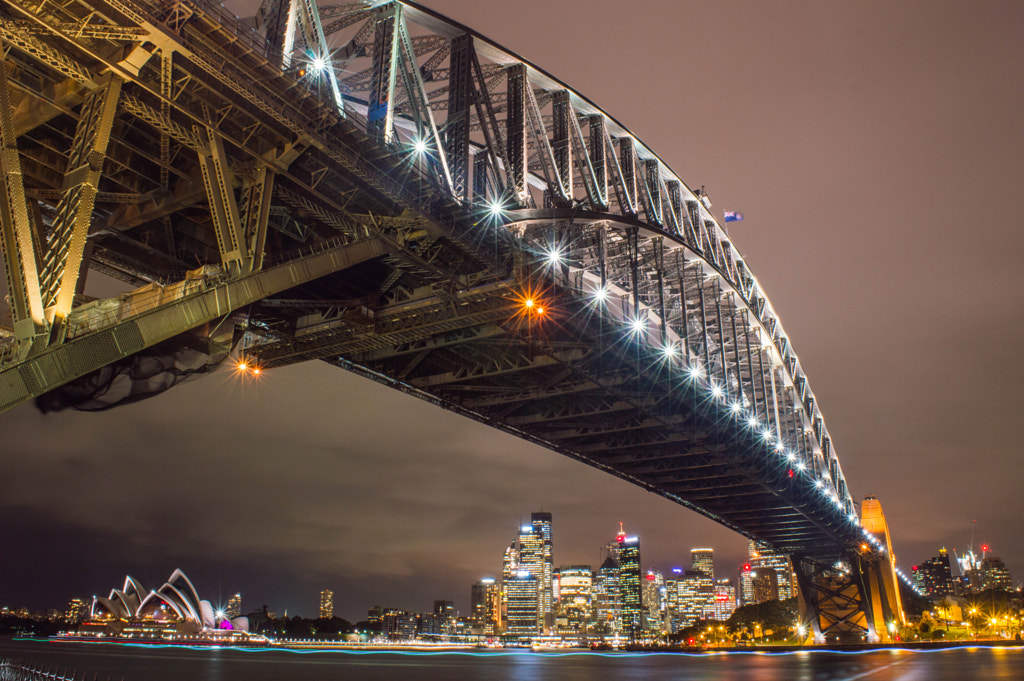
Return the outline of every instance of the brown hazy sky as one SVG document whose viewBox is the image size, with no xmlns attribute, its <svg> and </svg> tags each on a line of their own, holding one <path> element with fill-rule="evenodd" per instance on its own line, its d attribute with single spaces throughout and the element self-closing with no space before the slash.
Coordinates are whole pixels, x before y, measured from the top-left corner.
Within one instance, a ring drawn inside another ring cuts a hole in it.
<svg viewBox="0 0 1024 681">
<path fill-rule="evenodd" d="M 730 231 L 772 299 L 816 392 L 854 496 L 878 495 L 887 511 L 899 563 L 906 568 L 935 554 L 939 546 L 964 549 L 977 519 L 976 545 L 986 541 L 1007 561 L 1016 581 L 1024 578 L 1021 419 L 1024 217 L 1024 4 L 1017 2 L 655 2 L 427 0 L 425 4 L 477 30 L 560 78 L 625 124 L 693 187 L 706 185 L 716 211 L 739 210 L 747 216 Z M 322 364 L 272 371 L 258 387 L 237 385 L 225 373 L 180 386 L 160 398 L 105 413 L 40 415 L 29 405 L 0 416 L 3 473 L 0 477 L 0 605 L 59 606 L 69 596 L 106 591 L 128 571 L 151 585 L 180 565 L 212 599 L 241 590 L 245 605 L 313 614 L 318 589 L 334 588 L 340 616 L 359 620 L 374 603 L 426 611 L 434 598 L 452 599 L 465 612 L 471 582 L 500 569 L 500 556 L 522 518 L 539 509 L 553 511 L 556 564 L 598 563 L 599 550 L 622 522 L 641 537 L 644 566 L 665 569 L 688 562 L 688 548 L 708 544 L 717 548 L 718 570 L 730 577 L 743 558 L 744 540 L 693 513 L 599 472 Z"/>
</svg>

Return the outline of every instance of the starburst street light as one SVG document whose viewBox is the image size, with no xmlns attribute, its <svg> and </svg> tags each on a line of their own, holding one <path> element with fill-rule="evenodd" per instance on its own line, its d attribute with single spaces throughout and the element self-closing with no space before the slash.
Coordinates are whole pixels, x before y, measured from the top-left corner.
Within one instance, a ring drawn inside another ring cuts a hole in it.
<svg viewBox="0 0 1024 681">
<path fill-rule="evenodd" d="M 609 294 L 607 286 L 601 286 L 594 289 L 593 294 L 594 299 L 599 302 L 603 302 L 607 299 Z"/>
<path fill-rule="evenodd" d="M 421 138 L 416 138 L 413 143 L 413 150 L 418 154 L 422 155 L 427 151 L 428 147 L 426 140 Z"/>
<path fill-rule="evenodd" d="M 564 256 L 561 248 L 554 247 L 547 251 L 547 260 L 550 265 L 558 265 L 562 263 L 564 259 Z"/>
<path fill-rule="evenodd" d="M 642 333 L 646 330 L 646 321 L 642 318 L 638 318 L 631 321 L 630 324 L 631 329 L 634 333 L 638 335 Z"/>
<path fill-rule="evenodd" d="M 501 215 L 504 211 L 503 204 L 499 201 L 491 201 L 488 205 L 488 209 L 491 216 L 497 217 Z"/>
<path fill-rule="evenodd" d="M 323 72 L 327 65 L 327 60 L 321 55 L 317 55 L 311 62 L 311 67 L 315 74 L 319 74 Z"/>
</svg>

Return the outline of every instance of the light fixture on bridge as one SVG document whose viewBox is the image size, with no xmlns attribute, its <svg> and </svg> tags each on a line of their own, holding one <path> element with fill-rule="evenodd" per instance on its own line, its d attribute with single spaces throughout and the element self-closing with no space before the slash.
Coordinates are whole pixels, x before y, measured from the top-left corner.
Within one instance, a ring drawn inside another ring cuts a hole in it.
<svg viewBox="0 0 1024 681">
<path fill-rule="evenodd" d="M 733 402 L 731 406 L 731 411 L 735 414 L 739 414 L 742 410 L 742 405 L 738 402 Z"/>
<path fill-rule="evenodd" d="M 311 62 L 311 66 L 314 73 L 319 74 L 323 72 L 327 65 L 327 59 L 321 55 L 317 55 Z"/>
<path fill-rule="evenodd" d="M 747 422 L 749 427 L 753 429 L 757 428 L 759 424 L 759 421 L 756 416 L 750 416 Z"/>
<path fill-rule="evenodd" d="M 420 138 L 415 138 L 412 144 L 414 152 L 420 155 L 424 154 L 428 150 L 427 140 Z"/>
<path fill-rule="evenodd" d="M 720 399 L 723 394 L 723 388 L 717 384 L 713 384 L 711 387 L 711 391 L 712 395 L 715 399 Z"/>
<path fill-rule="evenodd" d="M 638 335 L 646 331 L 646 320 L 642 318 L 636 318 L 630 322 L 631 331 Z"/>
<path fill-rule="evenodd" d="M 663 357 L 666 361 L 670 361 L 676 358 L 678 353 L 678 348 L 676 344 L 669 342 L 664 345 L 662 349 L 662 353 Z"/>
<path fill-rule="evenodd" d="M 806 465 L 803 461 L 798 461 L 795 465 L 796 469 L 802 472 L 806 470 Z"/>
<path fill-rule="evenodd" d="M 488 209 L 491 216 L 496 217 L 501 216 L 504 211 L 504 207 L 500 201 L 491 201 L 488 205 Z"/>
<path fill-rule="evenodd" d="M 595 300 L 599 302 L 603 302 L 609 297 L 609 292 L 607 286 L 601 286 L 595 289 L 594 289 L 592 293 Z"/>
<path fill-rule="evenodd" d="M 694 380 L 698 380 L 702 377 L 703 373 L 702 369 L 699 364 L 693 364 L 688 370 L 688 374 L 690 378 Z"/>
<path fill-rule="evenodd" d="M 553 266 L 562 264 L 564 260 L 564 255 L 561 249 L 562 248 L 554 247 L 547 251 L 547 260 L 549 264 Z"/>
</svg>

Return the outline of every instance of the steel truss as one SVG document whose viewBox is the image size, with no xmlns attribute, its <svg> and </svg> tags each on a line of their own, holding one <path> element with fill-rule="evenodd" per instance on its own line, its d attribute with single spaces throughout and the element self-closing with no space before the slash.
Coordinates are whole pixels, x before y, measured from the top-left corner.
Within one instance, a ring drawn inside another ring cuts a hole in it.
<svg viewBox="0 0 1024 681">
<path fill-rule="evenodd" d="M 759 282 L 711 213 L 707 195 L 690 189 L 661 158 L 597 105 L 513 53 L 423 7 L 399 2 L 359 2 L 319 7 L 311 0 L 265 0 L 254 31 L 208 0 L 89 0 L 43 3 L 1 0 L 0 33 L 7 55 L 0 79 L 0 218 L 12 318 L 0 351 L 0 409 L 56 388 L 104 363 L 244 307 L 245 352 L 268 368 L 316 358 L 347 368 L 626 478 L 736 529 L 827 567 L 861 541 L 862 530 L 823 416 L 790 341 Z M 116 315 L 97 319 L 81 294 L 90 268 L 139 286 Z M 207 299 L 201 315 L 185 271 L 197 267 Z M 322 259 L 324 250 L 367 248 L 367 258 Z M 546 317 L 522 313 L 526 295 L 545 301 Z M 161 314 L 160 333 L 127 331 Z M 231 291 L 231 301 L 208 295 L 212 289 Z M 254 285 L 285 271 L 274 286 Z"/>
</svg>

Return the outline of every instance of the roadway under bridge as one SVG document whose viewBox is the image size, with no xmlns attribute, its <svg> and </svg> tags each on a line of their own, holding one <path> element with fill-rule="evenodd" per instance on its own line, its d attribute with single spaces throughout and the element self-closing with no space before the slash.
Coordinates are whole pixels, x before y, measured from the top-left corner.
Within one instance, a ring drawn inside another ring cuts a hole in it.
<svg viewBox="0 0 1024 681">
<path fill-rule="evenodd" d="M 710 211 L 710 202 L 623 125 L 557 78 L 475 32 L 414 3 L 361 1 L 339 4 L 267 0 L 253 21 L 241 21 L 210 0 L 1 0 L 0 33 L 5 57 L 0 79 L 0 213 L 9 305 L 0 340 L 0 411 L 35 398 L 41 409 L 98 409 L 155 394 L 231 356 L 255 372 L 316 359 L 347 369 L 619 476 L 793 556 L 805 608 L 818 641 L 833 636 L 884 639 L 890 622 L 902 619 L 888 530 L 875 501 L 859 513 L 815 397 L 792 345 L 758 280 Z M 92 300 L 82 294 L 88 272 L 103 272 L 131 289 L 116 299 Z"/>
</svg>

